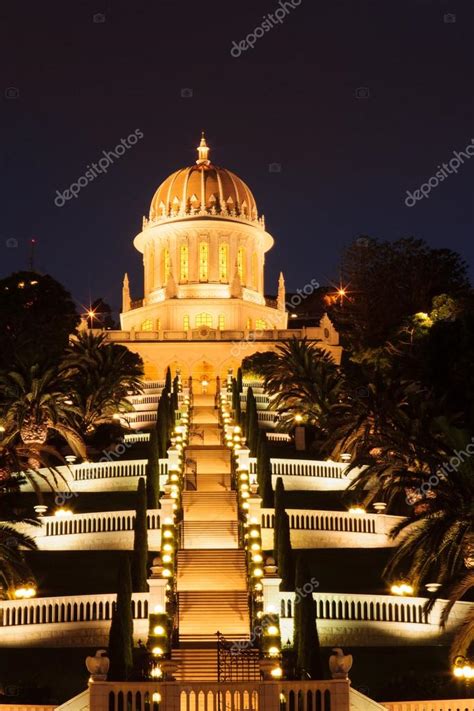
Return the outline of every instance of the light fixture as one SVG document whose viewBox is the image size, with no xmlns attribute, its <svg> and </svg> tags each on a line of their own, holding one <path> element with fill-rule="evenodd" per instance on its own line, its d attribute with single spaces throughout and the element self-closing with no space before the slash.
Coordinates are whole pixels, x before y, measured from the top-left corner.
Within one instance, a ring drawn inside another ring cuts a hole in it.
<svg viewBox="0 0 474 711">
<path fill-rule="evenodd" d="M 55 511 L 54 515 L 55 517 L 60 518 L 68 517 L 73 515 L 71 510 L 63 508 L 59 508 Z"/>
<path fill-rule="evenodd" d="M 412 595 L 414 591 L 413 587 L 409 583 L 401 582 L 399 583 L 392 584 L 391 589 L 391 593 L 397 595 L 401 596 L 408 595 Z"/>
<path fill-rule="evenodd" d="M 160 693 L 158 692 L 154 692 L 152 695 L 152 701 L 155 703 L 160 703 L 162 698 Z"/>
<path fill-rule="evenodd" d="M 361 506 L 351 506 L 349 509 L 349 513 L 356 515 L 362 515 L 366 513 L 365 509 Z"/>
<path fill-rule="evenodd" d="M 165 628 L 161 625 L 156 625 L 153 630 L 153 634 L 158 636 L 162 636 L 166 634 L 166 632 Z"/>
<path fill-rule="evenodd" d="M 275 646 L 273 646 L 268 649 L 268 654 L 273 657 L 278 656 L 280 652 L 279 648 Z"/>
<path fill-rule="evenodd" d="M 296 414 L 294 417 L 294 421 L 298 423 L 302 422 L 303 418 L 304 417 L 300 414 Z"/>
<path fill-rule="evenodd" d="M 261 577 L 263 576 L 263 572 L 262 569 L 258 568 L 255 568 L 253 571 L 254 578 L 255 577 Z"/>
<path fill-rule="evenodd" d="M 276 625 L 269 625 L 266 631 L 267 631 L 267 634 L 274 636 L 278 634 L 278 629 Z"/>
<path fill-rule="evenodd" d="M 273 669 L 270 671 L 272 677 L 277 678 L 281 678 L 283 673 L 281 667 L 277 667 Z"/>
<path fill-rule="evenodd" d="M 462 656 L 457 656 L 454 661 L 453 672 L 454 676 L 458 678 L 467 679 L 465 680 L 474 678 L 474 668 L 468 659 Z"/>
</svg>

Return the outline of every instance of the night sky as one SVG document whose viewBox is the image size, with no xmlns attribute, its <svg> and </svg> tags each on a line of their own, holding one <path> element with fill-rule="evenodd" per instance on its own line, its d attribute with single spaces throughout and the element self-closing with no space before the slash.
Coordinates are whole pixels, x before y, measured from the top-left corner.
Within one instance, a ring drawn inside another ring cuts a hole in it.
<svg viewBox="0 0 474 711">
<path fill-rule="evenodd" d="M 237 58 L 229 51 L 282 6 L 275 0 L 185 0 L 66 2 L 4 2 L 0 13 L 0 83 L 2 154 L 0 277 L 28 266 L 30 238 L 36 238 L 36 267 L 63 282 L 80 305 L 101 296 L 116 309 L 120 306 L 122 274 L 129 271 L 133 298 L 142 297 L 142 256 L 131 246 L 156 187 L 174 170 L 194 162 L 201 129 L 205 129 L 213 161 L 236 172 L 252 188 L 276 245 L 267 256 L 266 292 L 275 292 L 278 273 L 282 268 L 291 291 L 315 279 L 323 284 L 335 278 L 341 249 L 360 233 L 387 239 L 416 235 L 435 247 L 451 247 L 474 266 L 472 189 L 474 158 L 468 159 L 412 208 L 405 207 L 406 190 L 414 191 L 474 139 L 474 1 L 465 2 L 304 0 Z M 60 209 L 54 205 L 57 190 L 64 192 L 94 162 L 138 128 L 144 137 Z"/>
</svg>

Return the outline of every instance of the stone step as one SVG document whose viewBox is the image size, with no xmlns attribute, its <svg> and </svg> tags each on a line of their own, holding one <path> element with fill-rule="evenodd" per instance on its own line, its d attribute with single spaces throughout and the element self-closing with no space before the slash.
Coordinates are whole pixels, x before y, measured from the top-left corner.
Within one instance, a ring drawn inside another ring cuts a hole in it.
<svg viewBox="0 0 474 711">
<path fill-rule="evenodd" d="M 175 674 L 177 681 L 209 681 L 218 682 L 218 663 L 217 644 L 208 643 L 206 647 L 187 645 L 183 645 L 178 649 L 172 650 L 172 659 L 179 665 Z M 228 680 L 239 681 L 257 681 L 260 677 L 258 661 L 258 650 L 249 648 L 244 655 L 232 656 L 232 669 L 229 669 L 229 657 L 221 656 L 221 681 Z M 247 639 L 238 639 L 240 648 L 249 640 Z"/>
<path fill-rule="evenodd" d="M 223 591 L 198 591 L 194 592 L 184 591 L 178 592 L 179 618 L 179 641 L 215 641 L 217 631 L 229 639 L 240 639 L 248 637 L 250 627 L 247 591 Z"/>
<path fill-rule="evenodd" d="M 184 549 L 237 549 L 239 544 L 238 537 L 238 523 L 235 521 L 224 521 L 218 522 L 212 521 L 184 521 L 182 531 L 182 545 Z"/>
<path fill-rule="evenodd" d="M 194 492 L 184 492 L 182 500 L 183 502 L 183 516 L 185 522 L 194 521 L 237 521 L 238 512 L 236 492 L 230 491 L 205 492 L 201 491 Z"/>
<path fill-rule="evenodd" d="M 177 561 L 177 591 L 247 591 L 247 584 L 245 554 L 243 550 L 188 550 L 182 549 L 178 552 Z"/>
</svg>

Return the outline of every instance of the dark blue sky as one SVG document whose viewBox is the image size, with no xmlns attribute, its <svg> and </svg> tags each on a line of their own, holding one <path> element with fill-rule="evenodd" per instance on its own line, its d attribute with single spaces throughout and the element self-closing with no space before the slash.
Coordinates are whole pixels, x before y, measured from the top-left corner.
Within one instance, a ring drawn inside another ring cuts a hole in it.
<svg viewBox="0 0 474 711">
<path fill-rule="evenodd" d="M 266 290 L 275 292 L 278 273 L 283 268 L 289 289 L 301 288 L 313 278 L 323 283 L 335 277 L 341 249 L 357 234 L 366 234 L 388 239 L 415 234 L 434 247 L 452 247 L 473 265 L 473 157 L 411 209 L 403 205 L 407 190 L 414 190 L 436 173 L 437 166 L 465 148 L 474 136 L 474 4 L 469 2 L 305 0 L 237 59 L 230 56 L 231 42 L 242 40 L 280 6 L 275 0 L 203 0 L 199 3 L 174 0 L 96 2 L 20 2 L 4 4 L 0 12 L 0 40 L 2 168 L 0 243 L 0 277 L 27 266 L 29 238 L 38 239 L 36 266 L 63 282 L 81 304 L 100 296 L 118 308 L 123 271 L 129 270 L 134 298 L 141 296 L 141 256 L 131 246 L 157 185 L 173 170 L 193 162 L 201 128 L 205 128 L 214 161 L 235 171 L 250 185 L 277 243 L 268 256 Z M 86 171 L 86 167 L 136 129 L 145 137 L 59 210 L 53 199 Z M 95 12 L 105 12 L 105 22 L 92 22 Z M 281 172 L 269 172 L 271 162 L 281 163 Z M 192 98 L 180 95 L 185 88 L 192 89 Z M 8 240 L 17 240 L 18 247 L 7 247 Z"/>
</svg>

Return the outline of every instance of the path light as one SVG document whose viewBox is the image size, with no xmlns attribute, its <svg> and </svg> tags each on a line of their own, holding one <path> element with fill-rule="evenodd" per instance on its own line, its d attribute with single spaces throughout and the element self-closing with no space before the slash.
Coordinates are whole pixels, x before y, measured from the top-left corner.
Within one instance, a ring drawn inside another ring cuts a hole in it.
<svg viewBox="0 0 474 711">
<path fill-rule="evenodd" d="M 155 635 L 162 636 L 166 634 L 166 631 L 164 627 L 160 625 L 158 625 L 154 627 L 153 632 Z"/>
<path fill-rule="evenodd" d="M 296 414 L 294 417 L 294 421 L 297 423 L 301 423 L 303 420 L 303 416 L 300 414 Z"/>
<path fill-rule="evenodd" d="M 266 629 L 268 635 L 274 636 L 278 634 L 278 628 L 275 626 L 277 625 L 270 625 L 269 627 L 268 625 L 267 631 Z"/>
<path fill-rule="evenodd" d="M 15 589 L 14 594 L 15 598 L 20 599 L 28 599 L 36 596 L 36 588 L 32 584 L 28 584 L 21 587 Z"/>
<path fill-rule="evenodd" d="M 461 679 L 470 679 L 474 678 L 474 668 L 470 662 L 467 658 L 461 656 L 457 656 L 454 661 L 453 672 L 454 676 Z"/>
<path fill-rule="evenodd" d="M 59 508 L 55 511 L 54 515 L 55 517 L 60 518 L 68 517 L 73 515 L 71 510 L 63 508 Z"/>
<path fill-rule="evenodd" d="M 397 595 L 401 596 L 408 595 L 412 595 L 414 591 L 413 587 L 409 583 L 403 582 L 392 584 L 391 589 L 391 593 Z"/>
<path fill-rule="evenodd" d="M 366 511 L 363 507 L 359 506 L 353 506 L 348 509 L 349 513 L 356 515 L 362 515 L 366 513 Z"/>
<path fill-rule="evenodd" d="M 270 671 L 272 677 L 277 679 L 281 678 L 283 673 L 281 667 L 276 667 Z"/>
</svg>

